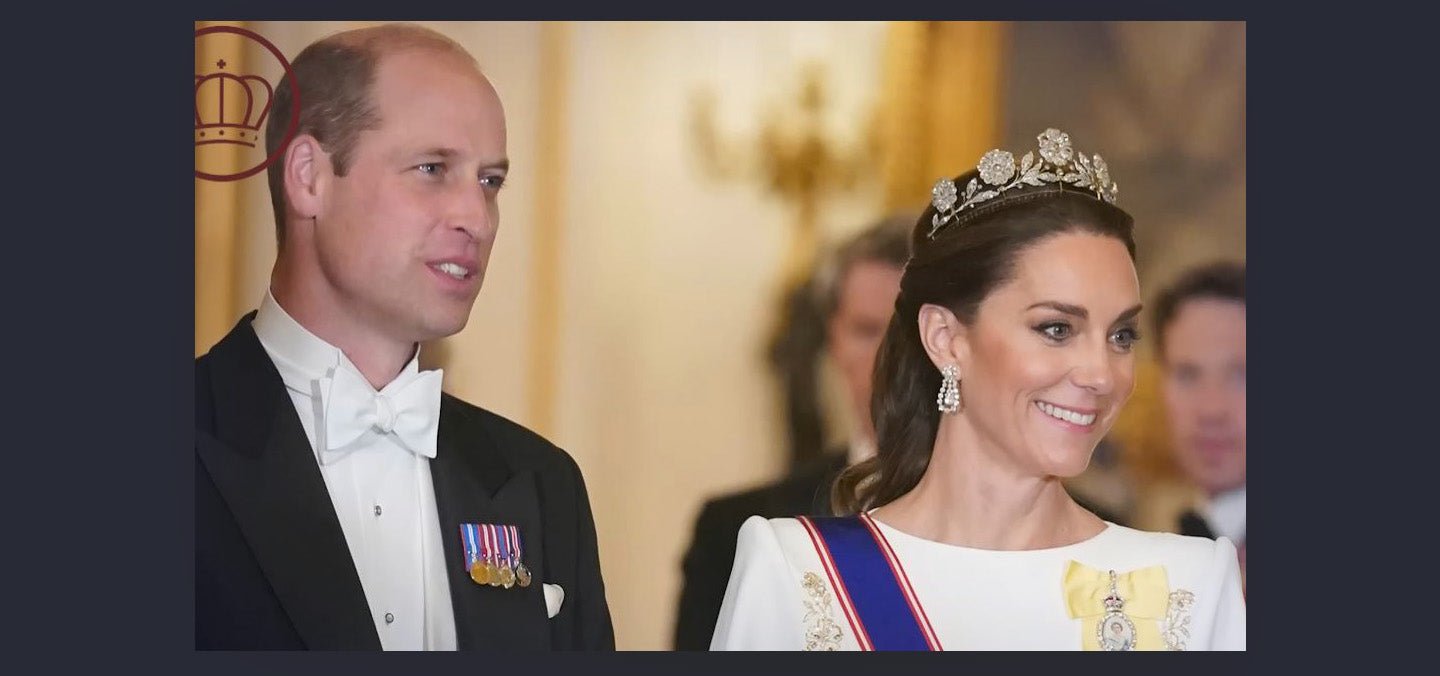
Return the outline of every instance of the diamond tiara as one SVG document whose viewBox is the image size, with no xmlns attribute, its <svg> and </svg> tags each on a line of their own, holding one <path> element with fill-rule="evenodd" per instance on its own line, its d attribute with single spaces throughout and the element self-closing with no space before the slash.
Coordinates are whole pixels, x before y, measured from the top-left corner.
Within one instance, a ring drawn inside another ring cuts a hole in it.
<svg viewBox="0 0 1440 676">
<path fill-rule="evenodd" d="M 1013 153 L 999 149 L 993 149 L 984 154 L 977 165 L 980 177 L 971 179 L 962 194 L 952 179 L 939 179 L 932 189 L 932 204 L 936 210 L 928 237 L 933 239 L 939 230 L 957 218 L 960 212 L 1001 196 L 1005 192 L 1024 185 L 1037 186 L 1048 184 L 1068 185 L 1086 190 L 1107 203 L 1114 203 L 1119 187 L 1112 181 L 1107 164 L 1098 154 L 1087 156 L 1074 150 L 1068 134 L 1050 127 L 1037 136 L 1040 159 L 1036 161 L 1035 152 L 1027 152 L 1017 165 Z"/>
</svg>

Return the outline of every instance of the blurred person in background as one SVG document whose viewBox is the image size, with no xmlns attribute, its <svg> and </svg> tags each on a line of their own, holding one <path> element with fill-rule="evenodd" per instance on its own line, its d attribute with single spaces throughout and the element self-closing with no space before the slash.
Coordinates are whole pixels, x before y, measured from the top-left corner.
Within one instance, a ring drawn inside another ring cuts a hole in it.
<svg viewBox="0 0 1440 676">
<path fill-rule="evenodd" d="M 824 350 L 842 377 L 855 426 L 847 441 L 828 450 L 822 457 L 802 464 L 780 479 L 765 485 L 710 499 L 704 504 L 695 523 L 691 544 L 683 559 L 683 580 L 674 635 L 676 650 L 708 650 L 735 553 L 737 535 L 743 522 L 752 515 L 774 517 L 801 514 L 830 514 L 829 487 L 841 470 L 874 454 L 874 433 L 869 412 L 871 381 L 876 353 L 893 311 L 903 269 L 909 254 L 909 232 L 914 215 L 895 215 L 881 220 L 840 244 L 817 271 L 813 284 L 824 325 Z"/>
<path fill-rule="evenodd" d="M 1162 390 L 1166 419 L 1176 460 L 1186 479 L 1201 493 L 1201 502 L 1181 515 L 1174 529 L 1181 534 L 1208 538 L 1225 537 L 1237 543 L 1241 569 L 1244 574 L 1246 543 L 1246 330 L 1245 267 L 1240 263 L 1220 261 L 1187 270 L 1159 295 L 1153 317 L 1163 381 Z"/>
</svg>

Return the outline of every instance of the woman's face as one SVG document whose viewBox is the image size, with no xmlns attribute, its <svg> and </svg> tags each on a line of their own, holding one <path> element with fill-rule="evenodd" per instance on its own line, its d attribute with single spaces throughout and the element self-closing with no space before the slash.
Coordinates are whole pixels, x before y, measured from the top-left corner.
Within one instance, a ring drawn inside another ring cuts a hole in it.
<svg viewBox="0 0 1440 676">
<path fill-rule="evenodd" d="M 963 414 L 988 448 L 997 449 L 1024 473 L 1068 477 L 1083 472 L 1097 443 L 1107 433 L 1133 389 L 1134 365 L 1140 299 L 1136 271 L 1124 244 L 1119 239 L 1086 233 L 1065 233 L 1041 239 L 1018 255 L 1014 277 L 981 301 L 973 324 L 957 335 Z"/>
</svg>

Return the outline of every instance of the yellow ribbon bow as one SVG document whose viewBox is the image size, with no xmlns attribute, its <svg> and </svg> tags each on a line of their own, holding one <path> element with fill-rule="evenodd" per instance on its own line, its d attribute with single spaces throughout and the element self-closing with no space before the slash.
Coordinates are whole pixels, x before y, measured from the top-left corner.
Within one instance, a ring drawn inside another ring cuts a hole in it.
<svg viewBox="0 0 1440 676">
<path fill-rule="evenodd" d="M 1167 650 L 1159 624 L 1165 619 L 1169 600 L 1169 588 L 1164 566 L 1156 565 L 1123 573 L 1116 573 L 1116 589 L 1124 602 L 1122 612 L 1133 621 L 1136 635 L 1135 650 Z M 1065 573 L 1063 587 L 1069 617 L 1081 619 L 1081 636 L 1083 649 L 1089 651 L 1102 650 L 1096 634 L 1096 626 L 1106 611 L 1104 600 L 1110 594 L 1111 586 L 1110 571 L 1096 569 L 1072 560 Z"/>
</svg>

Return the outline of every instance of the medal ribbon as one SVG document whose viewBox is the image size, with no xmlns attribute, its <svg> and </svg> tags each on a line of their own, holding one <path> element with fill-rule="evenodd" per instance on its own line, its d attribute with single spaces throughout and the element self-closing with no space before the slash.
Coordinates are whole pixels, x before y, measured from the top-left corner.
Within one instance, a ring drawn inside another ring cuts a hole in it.
<svg viewBox="0 0 1440 676">
<path fill-rule="evenodd" d="M 513 561 L 517 566 L 523 562 L 523 547 L 518 532 L 518 526 L 506 526 L 506 528 L 511 540 L 514 554 Z"/>
<path fill-rule="evenodd" d="M 498 547 L 498 558 L 497 565 L 502 568 L 513 568 L 510 557 L 510 548 L 508 532 L 508 527 L 500 526 L 496 528 L 496 535 Z"/>
<path fill-rule="evenodd" d="M 472 565 L 481 558 L 482 542 L 478 524 L 461 523 L 460 528 L 462 542 L 464 549 L 463 569 L 468 573 Z"/>
<path fill-rule="evenodd" d="M 496 558 L 498 547 L 496 536 L 495 526 L 490 524 L 486 524 L 482 526 L 485 534 L 485 550 L 483 553 L 485 560 L 493 566 L 497 563 Z"/>
</svg>

